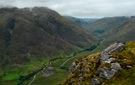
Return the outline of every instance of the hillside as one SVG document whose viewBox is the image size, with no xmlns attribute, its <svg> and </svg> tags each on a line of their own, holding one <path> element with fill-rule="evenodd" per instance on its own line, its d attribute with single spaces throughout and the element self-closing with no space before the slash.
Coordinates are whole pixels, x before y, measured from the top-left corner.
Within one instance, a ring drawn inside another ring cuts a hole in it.
<svg viewBox="0 0 135 85">
<path fill-rule="evenodd" d="M 112 42 L 110 43 L 117 41 L 125 42 L 127 41 L 131 41 L 135 40 L 135 37 L 133 35 L 135 29 L 134 27 L 135 23 L 134 25 L 135 20 L 134 16 L 130 16 L 132 17 L 113 17 L 103 18 L 95 21 L 91 23 L 86 25 L 84 28 L 88 29 L 94 32 L 102 38 L 106 39 L 105 40 L 104 42 L 109 44 L 107 45 L 111 44 L 108 42 Z"/>
<path fill-rule="evenodd" d="M 124 17 L 109 17 L 98 19 L 97 19 L 94 21 L 90 23 L 85 23 L 85 25 L 83 25 L 83 28 L 87 29 L 99 36 L 99 37 L 103 39 L 103 44 L 98 48 L 101 49 L 102 49 L 106 47 L 112 43 L 117 42 L 115 41 L 120 42 L 134 41 L 135 39 L 135 37 L 133 35 L 135 31 L 134 24 L 135 26 L 134 21 L 135 23 L 135 17 L 133 16 L 128 17 L 122 16 Z M 70 20 L 74 22 L 74 21 L 70 19 Z"/>
<path fill-rule="evenodd" d="M 32 77 L 31 75 L 33 75 L 45 67 L 47 63 L 51 61 L 52 60 L 62 60 L 61 64 L 67 59 L 74 56 L 72 55 L 82 50 L 89 48 L 93 45 L 98 42 L 99 38 L 95 36 L 92 35 L 89 31 L 84 29 L 70 21 L 62 17 L 61 15 L 54 11 L 48 8 L 44 7 L 35 7 L 33 8 L 20 8 L 22 9 L 16 8 L 0 8 L 0 85 L 15 85 L 25 83 L 25 80 L 27 80 L 26 83 L 30 83 L 29 82 Z"/>
<path fill-rule="evenodd" d="M 125 21 L 123 21 L 120 23 L 115 27 L 107 31 L 107 32 L 102 36 L 106 38 L 105 42 L 110 43 L 110 42 L 119 41 L 123 42 L 130 41 L 134 41 L 135 39 L 135 37 L 133 35 L 135 31 L 135 23 L 134 25 L 135 21 L 135 18 L 130 18 Z"/>
<path fill-rule="evenodd" d="M 90 32 L 85 30 L 71 22 L 61 16 L 56 12 L 50 9 L 43 7 L 36 7 L 34 8 L 24 8 L 20 9 L 16 8 L 1 8 L 0 11 L 0 59 L 3 65 L 10 63 L 14 63 L 19 64 L 31 61 L 29 59 L 30 56 L 37 56 L 38 59 L 42 59 L 39 57 L 47 57 L 56 56 L 60 54 L 65 55 L 73 53 L 82 49 L 84 49 L 93 44 L 99 39 L 91 34 Z M 11 57 L 10 58 L 10 59 L 7 58 Z M 7 61 L 6 62 L 6 63 L 3 62 Z"/>
<path fill-rule="evenodd" d="M 134 29 L 135 23 L 134 25 L 135 20 L 134 16 L 130 17 L 118 17 L 104 18 L 90 24 L 92 25 L 89 25 L 89 29 L 97 34 L 102 38 L 104 39 L 102 46 L 101 45 L 99 49 L 105 48 L 108 45 L 117 41 L 117 42 L 121 42 L 134 41 L 135 39 L 135 37 L 133 35 L 135 31 L 135 27 Z"/>
<path fill-rule="evenodd" d="M 100 53 L 96 53 L 88 56 L 85 56 L 79 59 L 76 59 L 72 65 L 70 69 L 70 73 L 68 78 L 64 85 L 67 85 L 71 84 L 76 85 L 82 84 L 80 85 L 123 85 L 133 85 L 135 84 L 134 80 L 135 76 L 134 75 L 135 63 L 134 58 L 135 60 L 135 42 L 129 42 L 125 44 L 121 43 L 115 43 L 111 45 L 105 49 Z"/>
<path fill-rule="evenodd" d="M 93 31 L 94 32 L 98 34 L 101 34 L 102 35 L 106 33 L 107 31 L 116 27 L 122 22 L 126 21 L 126 20 L 130 18 L 124 17 L 106 17 L 108 18 L 103 18 L 99 19 L 96 21 L 92 23 L 86 25 L 85 28 L 86 28 Z"/>
</svg>

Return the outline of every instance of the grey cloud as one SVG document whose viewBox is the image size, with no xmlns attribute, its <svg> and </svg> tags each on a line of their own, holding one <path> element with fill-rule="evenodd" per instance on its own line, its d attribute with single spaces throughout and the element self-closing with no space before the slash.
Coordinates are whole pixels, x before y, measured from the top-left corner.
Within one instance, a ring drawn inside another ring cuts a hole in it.
<svg viewBox="0 0 135 85">
<path fill-rule="evenodd" d="M 25 7 L 43 6 L 44 6 L 48 7 L 58 12 L 63 15 L 66 15 L 78 17 L 101 17 L 118 16 L 130 16 L 135 15 L 135 10 L 134 8 L 135 4 L 135 0 L 1 0 L 0 2 L 0 6 L 15 6 L 20 8 Z"/>
</svg>

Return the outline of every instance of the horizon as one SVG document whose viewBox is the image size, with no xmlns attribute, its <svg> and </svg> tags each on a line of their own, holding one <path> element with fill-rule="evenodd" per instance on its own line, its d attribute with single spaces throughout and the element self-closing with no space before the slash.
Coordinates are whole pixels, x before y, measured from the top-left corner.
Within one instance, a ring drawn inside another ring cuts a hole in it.
<svg viewBox="0 0 135 85">
<path fill-rule="evenodd" d="M 131 17 L 135 17 L 135 15 L 127 16 L 110 16 L 98 17 L 79 17 L 67 15 L 62 15 L 59 13 L 61 16 L 70 17 L 84 19 L 98 19 L 107 18 L 120 17 L 125 17 L 130 18 Z M 0 6 L 0 10 L 2 8 L 19 8 L 17 9 L 29 8 L 40 7 L 44 7 L 42 6 L 27 7 L 23 7 L 21 8 L 13 6 L 2 6 L 1 8 Z M 50 9 L 51 8 L 45 7 L 46 8 Z M 54 10 L 54 11 L 58 13 L 58 12 Z M 52 8 L 51 10 L 53 10 Z"/>
<path fill-rule="evenodd" d="M 124 16 L 135 16 L 135 9 L 133 8 L 135 5 L 135 1 L 133 0 L 128 1 L 126 0 L 103 0 L 97 1 L 99 0 L 92 1 L 86 0 L 85 2 L 80 0 L 76 0 L 72 1 L 71 0 L 67 1 L 65 0 L 31 0 L 27 1 L 21 0 L 8 0 L 4 1 L 0 1 L 0 7 L 10 7 L 10 6 L 19 8 L 32 7 L 46 7 L 51 9 L 54 10 L 60 14 L 64 16 L 71 16 L 79 18 L 100 18 L 107 17 Z"/>
</svg>

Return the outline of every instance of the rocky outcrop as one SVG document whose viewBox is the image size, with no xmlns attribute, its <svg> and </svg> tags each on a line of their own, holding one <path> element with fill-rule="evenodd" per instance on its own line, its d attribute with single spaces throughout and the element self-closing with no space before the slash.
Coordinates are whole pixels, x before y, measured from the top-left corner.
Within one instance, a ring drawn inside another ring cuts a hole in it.
<svg viewBox="0 0 135 85">
<path fill-rule="evenodd" d="M 99 85 L 100 83 L 98 79 L 94 78 L 91 80 L 91 84 L 94 85 Z"/>
<path fill-rule="evenodd" d="M 73 78 L 73 81 L 69 81 L 66 83 L 71 82 L 72 82 L 73 85 L 78 83 L 79 81 L 80 85 L 84 84 L 82 82 L 82 81 L 86 81 L 84 80 L 90 78 L 90 82 L 86 84 L 99 85 L 104 83 L 104 82 L 100 80 L 105 79 L 107 80 L 112 78 L 118 71 L 122 70 L 122 66 L 118 63 L 116 59 L 111 53 L 113 52 L 117 52 L 121 51 L 125 48 L 125 44 L 121 43 L 115 43 L 111 45 L 107 48 L 102 51 L 101 54 L 93 55 L 81 58 L 75 61 L 72 65 L 70 69 L 70 75 L 72 75 L 71 78 Z M 77 83 L 76 82 L 75 80 L 77 80 Z"/>
<path fill-rule="evenodd" d="M 111 62 L 110 67 L 106 68 L 108 67 L 99 67 L 98 69 L 98 73 L 97 71 L 98 76 L 103 78 L 108 79 L 112 78 L 115 74 L 116 73 L 120 70 L 122 69 L 119 63 L 112 63 Z"/>
<path fill-rule="evenodd" d="M 124 49 L 125 45 L 122 43 L 115 43 L 111 45 L 107 48 L 101 52 L 100 62 L 103 63 L 110 60 L 110 56 L 111 57 L 113 56 L 109 53 L 114 52 L 122 51 Z"/>
<path fill-rule="evenodd" d="M 121 51 L 125 48 L 125 45 L 122 43 L 115 43 L 111 45 L 107 48 L 101 52 L 100 58 L 100 62 L 101 64 L 98 69 L 96 73 L 97 76 L 95 77 L 109 79 L 113 77 L 116 73 L 122 69 L 121 65 L 117 62 L 113 62 L 116 60 L 113 56 L 114 55 L 111 55 L 112 52 L 116 52 Z M 93 80 L 100 81 L 96 78 L 92 80 L 91 79 L 92 85 L 97 85 L 97 82 L 94 83 Z"/>
</svg>

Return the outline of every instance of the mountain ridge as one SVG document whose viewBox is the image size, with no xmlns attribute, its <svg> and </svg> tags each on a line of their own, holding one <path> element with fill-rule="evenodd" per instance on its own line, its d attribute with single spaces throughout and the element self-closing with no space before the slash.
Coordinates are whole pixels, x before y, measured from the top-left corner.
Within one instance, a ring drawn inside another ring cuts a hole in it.
<svg viewBox="0 0 135 85">
<path fill-rule="evenodd" d="M 22 9 L 16 8 L 1 8 L 0 11 L 0 52 L 1 66 L 3 66 L 11 64 L 25 64 L 31 61 L 33 55 L 35 59 L 36 57 L 38 61 L 44 59 L 42 58 L 61 57 L 69 55 L 93 45 L 97 40 L 98 42 L 98 37 L 92 35 L 90 31 L 85 30 L 79 26 L 78 26 L 66 19 L 56 12 L 48 8 L 44 7 L 36 7 L 32 8 L 20 8 Z"/>
<path fill-rule="evenodd" d="M 102 46 L 100 46 L 100 49 L 102 49 L 106 47 L 112 43 L 117 42 L 115 41 L 120 42 L 134 41 L 135 39 L 135 37 L 133 36 L 135 28 L 134 27 L 135 17 L 133 16 L 128 17 L 126 16 L 117 16 L 115 17 L 107 17 L 99 19 L 96 20 L 90 23 L 85 24 L 83 27 L 84 28 L 89 30 L 93 32 L 93 34 L 97 35 L 101 38 L 104 39 Z M 74 22 L 73 19 L 72 21 Z"/>
</svg>

